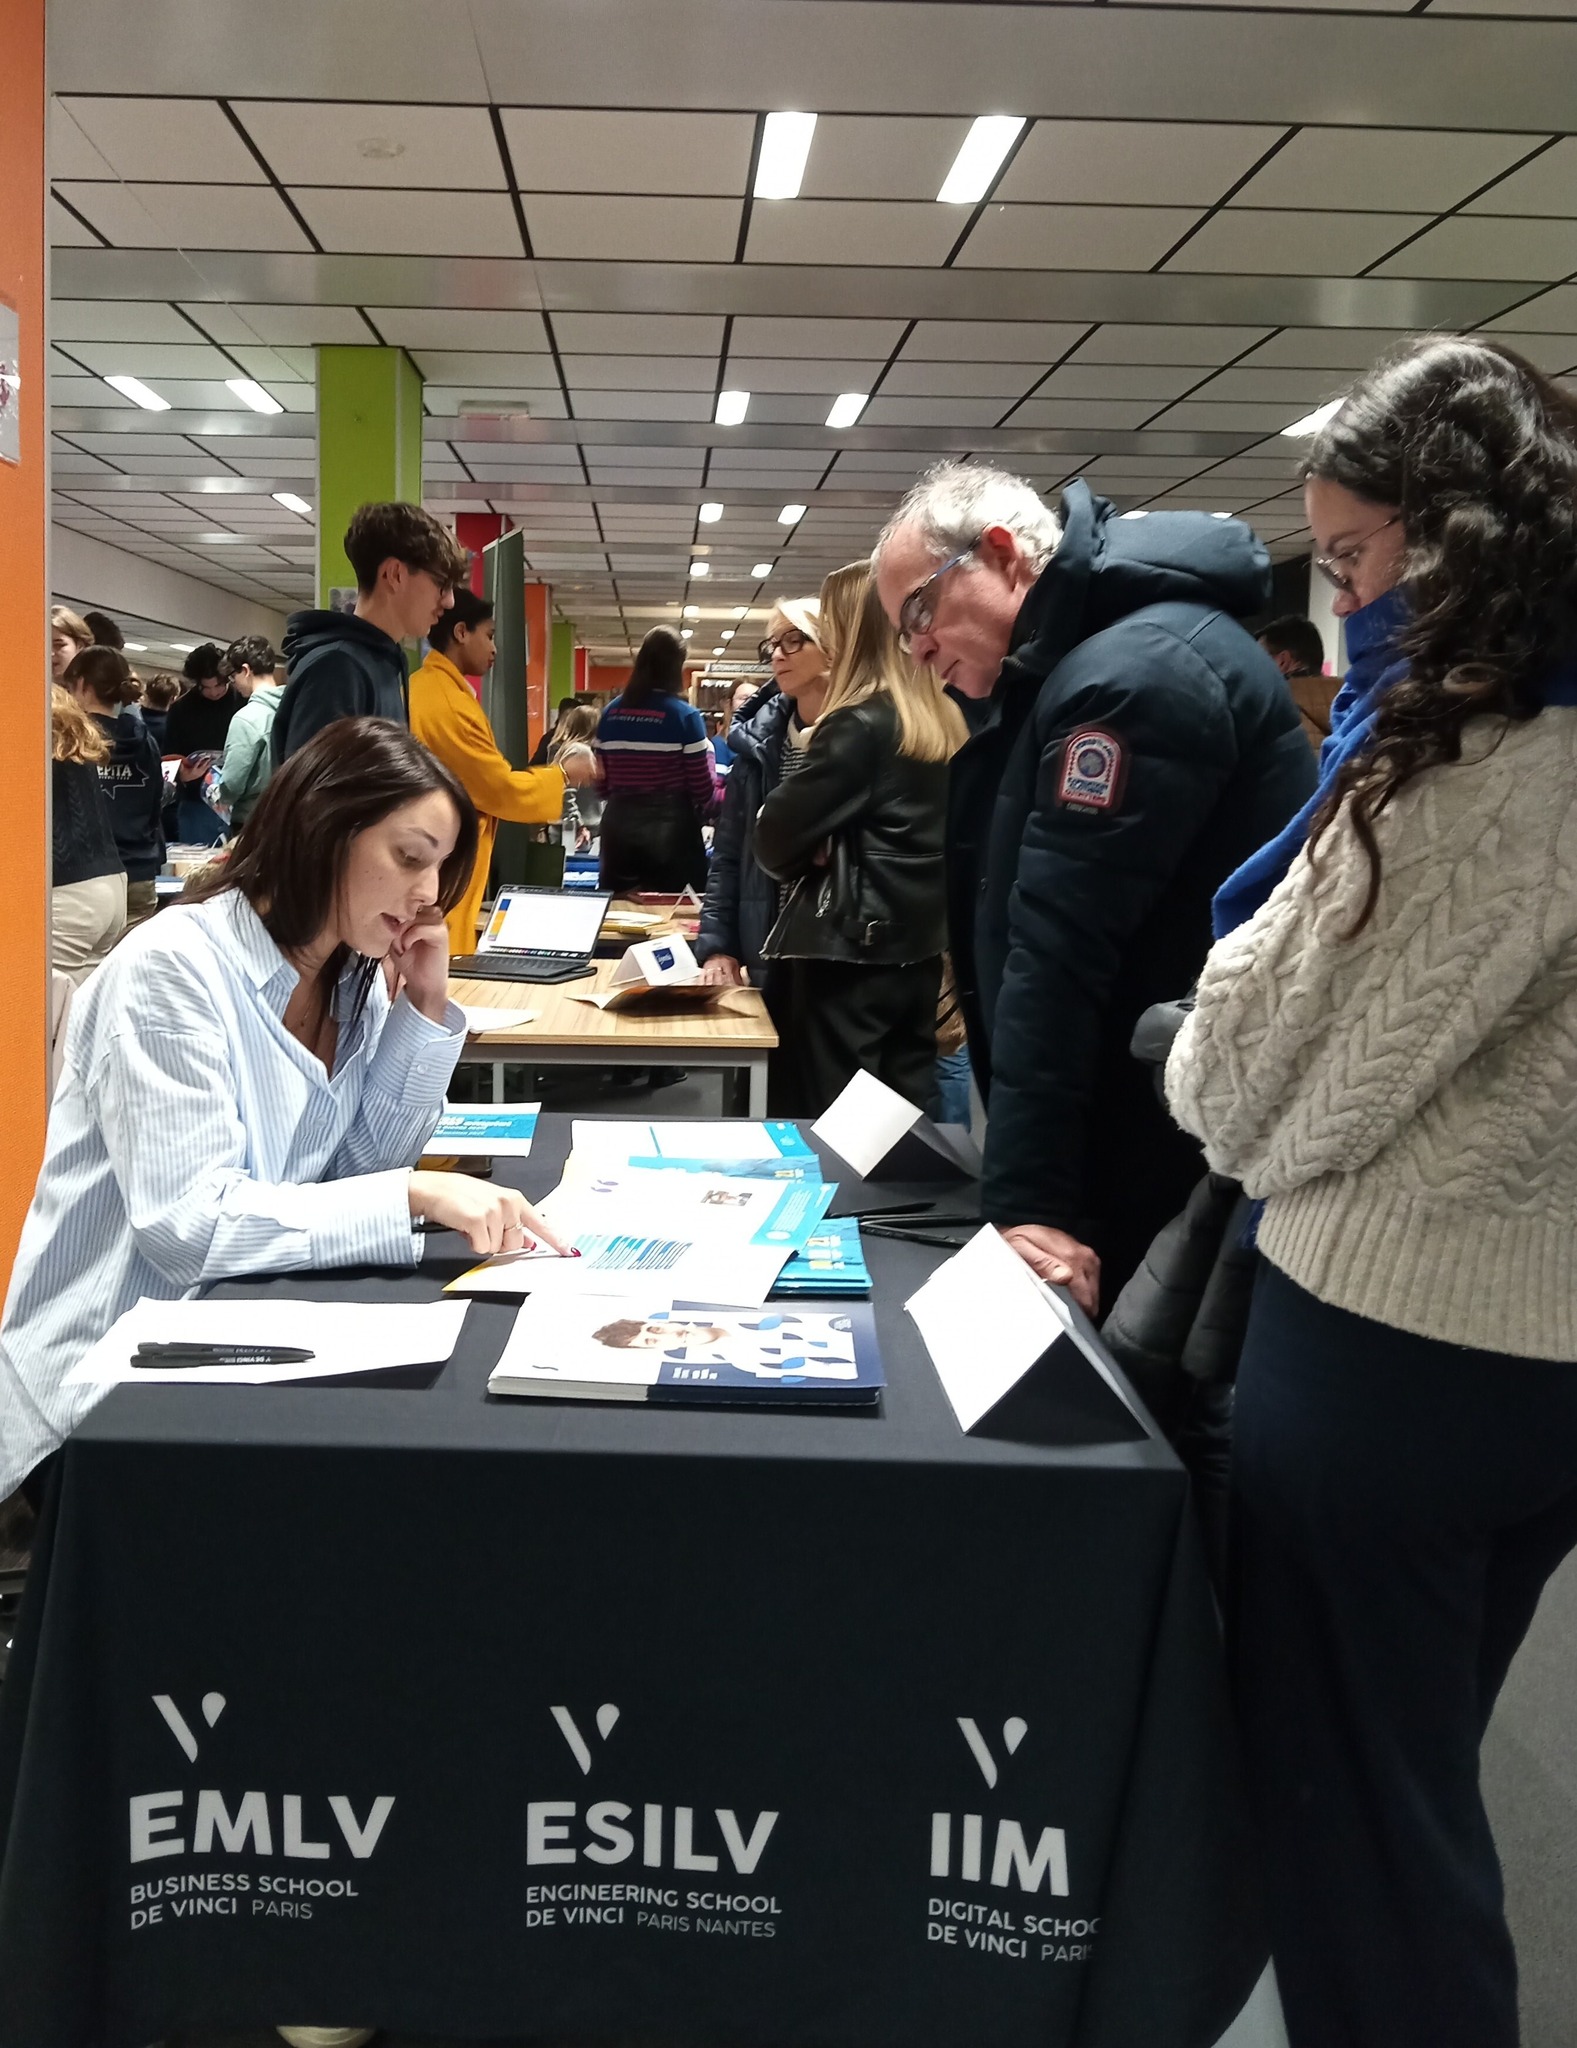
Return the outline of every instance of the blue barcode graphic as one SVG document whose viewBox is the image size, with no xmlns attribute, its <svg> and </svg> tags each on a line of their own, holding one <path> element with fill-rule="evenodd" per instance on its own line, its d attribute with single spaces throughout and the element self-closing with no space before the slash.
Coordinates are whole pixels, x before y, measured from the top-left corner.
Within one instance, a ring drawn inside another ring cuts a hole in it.
<svg viewBox="0 0 1577 2048">
<path fill-rule="evenodd" d="M 582 1236 L 575 1241 L 582 1256 L 595 1270 L 621 1270 L 645 1272 L 659 1272 L 673 1269 L 691 1248 L 688 1242 L 656 1239 L 627 1235 Z"/>
</svg>

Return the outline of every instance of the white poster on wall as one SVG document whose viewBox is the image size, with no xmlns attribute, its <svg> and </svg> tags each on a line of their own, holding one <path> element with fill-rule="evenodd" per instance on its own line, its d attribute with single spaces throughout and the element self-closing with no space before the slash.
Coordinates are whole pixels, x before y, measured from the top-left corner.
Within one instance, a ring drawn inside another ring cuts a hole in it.
<svg viewBox="0 0 1577 2048">
<path fill-rule="evenodd" d="M 20 400 L 19 317 L 16 309 L 6 300 L 0 297 L 0 460 L 16 464 L 20 462 Z"/>
</svg>

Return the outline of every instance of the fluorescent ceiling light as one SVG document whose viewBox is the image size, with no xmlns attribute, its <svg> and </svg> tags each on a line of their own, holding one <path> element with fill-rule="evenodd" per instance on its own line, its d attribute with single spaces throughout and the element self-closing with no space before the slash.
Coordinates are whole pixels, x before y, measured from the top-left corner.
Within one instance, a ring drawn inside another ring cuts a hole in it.
<svg viewBox="0 0 1577 2048">
<path fill-rule="evenodd" d="M 803 516 L 808 508 L 803 504 L 787 504 L 782 509 L 778 517 L 778 522 L 787 525 L 796 525 Z"/>
<path fill-rule="evenodd" d="M 868 401 L 868 393 L 843 393 L 836 398 L 825 423 L 829 428 L 848 428 L 855 424 Z"/>
<path fill-rule="evenodd" d="M 103 381 L 138 406 L 151 411 L 171 410 L 170 403 L 137 378 L 128 375 L 112 374 L 104 377 Z"/>
<path fill-rule="evenodd" d="M 293 492 L 285 491 L 272 493 L 274 500 L 286 509 L 302 516 L 311 516 L 312 507 L 306 500 Z"/>
<path fill-rule="evenodd" d="M 692 578 L 702 578 L 710 575 L 710 566 L 708 562 L 701 560 L 692 560 L 690 564 L 689 573 Z"/>
<path fill-rule="evenodd" d="M 225 380 L 226 387 L 247 406 L 261 414 L 281 414 L 284 410 L 282 404 L 271 396 L 261 385 L 251 378 L 239 377 Z"/>
<path fill-rule="evenodd" d="M 196 538 L 199 543 L 213 545 L 233 544 L 246 542 L 248 536 L 238 533 L 218 531 L 199 534 Z"/>
<path fill-rule="evenodd" d="M 689 628 L 685 628 L 681 630 L 679 637 L 683 641 L 687 641 L 691 639 L 693 630 Z"/>
<path fill-rule="evenodd" d="M 763 580 L 771 575 L 775 565 L 771 562 L 765 562 L 754 565 L 751 572 L 754 579 Z"/>
<path fill-rule="evenodd" d="M 744 619 L 748 614 L 748 607 L 743 606 L 739 606 L 732 609 L 732 616 L 737 619 Z"/>
<path fill-rule="evenodd" d="M 123 643 L 124 651 L 131 652 L 140 652 L 147 651 L 147 645 L 143 643 L 128 642 Z"/>
<path fill-rule="evenodd" d="M 1338 398 L 1320 407 L 1281 430 L 1282 437 L 1302 438 L 1311 436 L 1320 430 L 1341 408 L 1346 398 Z"/>
<path fill-rule="evenodd" d="M 184 653 L 196 652 L 196 643 L 170 643 L 173 651 Z"/>
<path fill-rule="evenodd" d="M 723 502 L 711 501 L 702 504 L 699 509 L 699 518 L 702 523 L 717 523 L 723 516 L 725 509 Z"/>
<path fill-rule="evenodd" d="M 699 618 L 701 614 L 701 609 L 699 605 L 691 604 L 683 607 L 682 615 L 686 618 Z"/>
<path fill-rule="evenodd" d="M 718 656 L 725 653 L 725 648 L 721 645 L 717 645 L 712 651 L 713 656 Z"/>
<path fill-rule="evenodd" d="M 938 201 L 948 203 L 973 204 L 983 199 L 991 188 L 1003 160 L 1025 126 L 1024 118 L 1011 116 L 981 116 L 973 122 L 938 194 Z"/>
<path fill-rule="evenodd" d="M 815 113 L 773 112 L 766 115 L 753 193 L 757 199 L 792 199 L 798 196 L 817 120 Z"/>
<path fill-rule="evenodd" d="M 724 629 L 719 636 L 725 642 L 735 637 L 735 629 Z"/>
<path fill-rule="evenodd" d="M 750 399 L 749 391 L 725 390 L 718 394 L 715 412 L 715 423 L 724 426 L 738 425 L 745 419 Z"/>
</svg>

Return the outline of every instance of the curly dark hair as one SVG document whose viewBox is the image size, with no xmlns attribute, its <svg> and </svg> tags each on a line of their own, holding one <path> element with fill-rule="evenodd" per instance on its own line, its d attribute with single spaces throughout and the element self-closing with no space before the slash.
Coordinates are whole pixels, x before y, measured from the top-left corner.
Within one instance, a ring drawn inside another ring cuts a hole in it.
<svg viewBox="0 0 1577 2048">
<path fill-rule="evenodd" d="M 371 591 L 377 584 L 379 568 L 386 559 L 397 559 L 411 569 L 425 571 L 446 588 L 454 589 L 467 579 L 469 559 L 452 534 L 434 516 L 420 506 L 406 502 L 364 503 L 353 515 L 342 544 L 362 591 Z"/>
<path fill-rule="evenodd" d="M 1365 928 L 1377 901 L 1382 866 L 1373 823 L 1402 788 L 1428 768 L 1460 760 L 1464 726 L 1478 716 L 1524 721 L 1539 713 L 1541 679 L 1577 642 L 1577 402 L 1516 352 L 1479 337 L 1434 337 L 1411 342 L 1386 355 L 1350 392 L 1337 414 L 1319 432 L 1302 467 L 1303 477 L 1328 480 L 1400 516 L 1405 542 L 1401 586 L 1408 600 L 1409 622 L 1397 646 L 1410 671 L 1381 701 L 1370 746 L 1344 763 L 1311 825 L 1310 858 L 1345 803 L 1370 867 L 1366 899 L 1349 937 Z"/>
</svg>

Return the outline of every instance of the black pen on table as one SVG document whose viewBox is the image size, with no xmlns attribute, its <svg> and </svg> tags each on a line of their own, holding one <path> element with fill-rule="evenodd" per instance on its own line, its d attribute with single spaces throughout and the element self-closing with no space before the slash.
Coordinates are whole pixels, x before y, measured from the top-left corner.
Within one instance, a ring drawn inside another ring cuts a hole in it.
<svg viewBox="0 0 1577 2048">
<path fill-rule="evenodd" d="M 142 1341 L 130 1361 L 133 1366 L 148 1369 L 179 1369 L 203 1366 L 255 1365 L 282 1365 L 309 1362 L 317 1356 L 312 1350 L 300 1347 L 258 1344 Z"/>
</svg>

